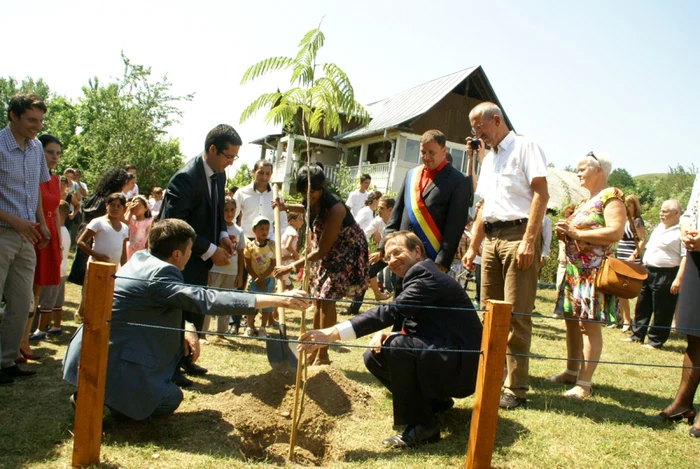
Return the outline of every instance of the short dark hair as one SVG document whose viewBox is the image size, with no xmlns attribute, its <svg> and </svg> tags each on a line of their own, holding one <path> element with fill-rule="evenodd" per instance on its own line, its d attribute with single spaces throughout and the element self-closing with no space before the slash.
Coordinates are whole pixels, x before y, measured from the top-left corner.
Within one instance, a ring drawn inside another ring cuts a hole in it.
<svg viewBox="0 0 700 469">
<path fill-rule="evenodd" d="M 453 158 L 450 152 L 446 152 L 446 157 L 445 159 L 447 160 L 448 164 L 452 164 L 453 162 Z"/>
<path fill-rule="evenodd" d="M 129 164 L 125 165 L 124 169 L 127 171 L 132 170 L 130 169 L 137 170 L 136 166 L 132 164 Z"/>
<path fill-rule="evenodd" d="M 433 142 L 437 143 L 440 147 L 445 147 L 446 143 L 446 138 L 444 134 L 438 130 L 435 129 L 427 131 L 421 136 L 420 143 L 426 143 Z"/>
<path fill-rule="evenodd" d="M 120 192 L 116 192 L 109 195 L 106 200 L 106 204 L 108 205 L 115 200 L 119 200 L 123 206 L 126 206 L 126 197 Z"/>
<path fill-rule="evenodd" d="M 28 110 L 31 108 L 36 108 L 40 110 L 45 114 L 47 112 L 47 108 L 41 97 L 35 94 L 25 93 L 16 93 L 11 99 L 8 106 L 7 114 L 10 121 L 11 119 L 10 112 L 18 118 Z"/>
<path fill-rule="evenodd" d="M 233 185 L 229 187 L 228 191 L 235 195 L 235 194 L 239 188 L 237 186 Z"/>
<path fill-rule="evenodd" d="M 44 134 L 40 136 L 38 138 L 44 148 L 45 147 L 49 144 L 52 143 L 58 144 L 62 149 L 63 146 L 60 140 L 56 137 L 52 135 L 48 134 Z"/>
<path fill-rule="evenodd" d="M 380 198 L 380 202 L 384 202 L 387 207 L 392 208 L 395 206 L 395 199 L 392 197 L 390 197 L 385 195 Z"/>
<path fill-rule="evenodd" d="M 172 218 L 171 219 L 155 220 L 151 225 L 148 236 L 149 253 L 162 260 L 168 259 L 172 254 L 173 251 L 178 250 L 184 253 L 190 240 L 194 241 L 196 234 L 193 228 L 183 220 Z"/>
<path fill-rule="evenodd" d="M 132 203 L 133 201 L 137 201 L 141 202 L 144 206 L 145 207 L 144 218 L 151 218 L 152 214 L 150 210 L 148 201 L 146 197 L 142 195 L 136 195 L 131 199 Z"/>
<path fill-rule="evenodd" d="M 367 181 L 365 180 L 370 180 L 371 182 L 371 175 L 370 175 L 366 173 L 360 176 L 360 181 L 361 183 Z"/>
<path fill-rule="evenodd" d="M 241 146 L 242 142 L 241 138 L 237 132 L 231 125 L 221 124 L 210 130 L 206 137 L 205 142 L 204 151 L 207 152 L 210 146 L 214 145 L 218 153 L 219 153 L 226 149 L 228 145 Z"/>
<path fill-rule="evenodd" d="M 260 159 L 254 163 L 252 171 L 254 172 L 264 166 L 268 166 L 273 169 L 273 164 L 270 160 Z"/>
<path fill-rule="evenodd" d="M 427 256 L 424 244 L 416 234 L 410 231 L 405 230 L 403 231 L 398 231 L 390 233 L 384 238 L 384 246 L 391 240 L 395 238 L 403 243 L 406 248 L 412 251 L 418 246 L 420 246 L 420 251 L 423 258 L 426 260 Z"/>
<path fill-rule="evenodd" d="M 70 211 L 70 206 L 68 202 L 62 199 L 59 203 L 58 208 L 57 208 L 59 213 L 61 213 L 64 217 L 69 215 Z"/>
<path fill-rule="evenodd" d="M 310 184 L 310 188 L 313 190 L 322 190 L 325 185 L 325 175 L 321 167 L 315 164 L 311 164 L 309 167 L 305 166 L 301 167 L 297 173 L 296 188 L 299 193 L 304 192 L 307 188 L 307 184 Z"/>
</svg>

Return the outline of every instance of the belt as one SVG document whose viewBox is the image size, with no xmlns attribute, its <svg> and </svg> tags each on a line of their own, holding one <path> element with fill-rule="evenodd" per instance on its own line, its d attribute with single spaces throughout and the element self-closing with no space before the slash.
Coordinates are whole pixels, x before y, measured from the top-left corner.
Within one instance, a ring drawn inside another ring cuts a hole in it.
<svg viewBox="0 0 700 469">
<path fill-rule="evenodd" d="M 656 267 L 647 265 L 645 266 L 649 271 L 656 272 L 671 272 L 675 271 L 679 269 L 679 266 L 671 267 Z"/>
<path fill-rule="evenodd" d="M 500 229 L 500 228 L 517 226 L 527 224 L 529 218 L 521 218 L 521 219 L 505 221 L 488 222 L 484 222 L 484 229 L 486 234 L 491 233 L 495 229 Z"/>
</svg>

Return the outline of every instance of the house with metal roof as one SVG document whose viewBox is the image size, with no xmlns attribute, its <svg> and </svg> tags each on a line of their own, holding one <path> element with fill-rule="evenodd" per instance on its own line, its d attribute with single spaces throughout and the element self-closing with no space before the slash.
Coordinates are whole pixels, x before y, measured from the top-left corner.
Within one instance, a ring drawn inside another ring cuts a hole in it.
<svg viewBox="0 0 700 469">
<path fill-rule="evenodd" d="M 420 137 L 426 130 L 439 129 L 446 135 L 448 150 L 453 158 L 453 165 L 464 172 L 466 165 L 465 140 L 471 133 L 471 127 L 468 117 L 470 110 L 483 101 L 495 102 L 503 110 L 505 122 L 509 128 L 514 129 L 481 66 L 474 66 L 427 82 L 365 106 L 372 118 L 367 126 L 354 127 L 349 124 L 342 134 L 322 138 L 312 137 L 312 160 L 323 164 L 327 178 L 333 182 L 338 175 L 338 169 L 343 162 L 356 176 L 368 172 L 372 177 L 372 184 L 381 192 L 398 191 L 408 170 L 420 164 L 419 143 Z M 289 192 L 291 179 L 297 158 L 306 158 L 306 151 L 302 136 L 282 132 L 269 135 L 250 143 L 261 145 L 261 157 L 271 157 L 274 165 L 272 182 L 282 183 L 284 191 Z"/>
</svg>

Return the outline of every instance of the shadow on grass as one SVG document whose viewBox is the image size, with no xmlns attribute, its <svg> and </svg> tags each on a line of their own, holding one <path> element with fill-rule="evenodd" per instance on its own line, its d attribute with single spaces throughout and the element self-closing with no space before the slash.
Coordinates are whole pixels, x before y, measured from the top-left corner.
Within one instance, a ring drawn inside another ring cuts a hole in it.
<svg viewBox="0 0 700 469">
<path fill-rule="evenodd" d="M 361 383 L 368 385 L 374 386 L 380 388 L 385 388 L 381 384 L 370 372 L 366 370 L 360 371 L 343 369 L 342 371 L 348 379 Z"/>
<path fill-rule="evenodd" d="M 613 386 L 593 384 L 595 394 L 594 398 L 582 401 L 565 397 L 562 393 L 572 385 L 552 383 L 543 378 L 530 377 L 532 388 L 543 392 L 531 395 L 528 401 L 528 409 L 550 412 L 554 415 L 561 413 L 591 420 L 597 423 L 604 423 L 613 422 L 653 428 L 665 428 L 666 426 L 649 417 L 648 413 L 643 412 L 640 408 L 664 409 L 671 400 L 635 390 L 621 389 Z M 617 404 L 602 402 L 598 398 L 604 398 L 616 401 Z"/>
<path fill-rule="evenodd" d="M 392 460 L 404 451 L 427 456 L 431 455 L 465 456 L 468 439 L 472 413 L 471 409 L 454 408 L 439 415 L 442 439 L 437 444 L 429 444 L 406 450 L 389 450 L 359 449 L 346 452 L 343 458 L 347 461 L 380 460 Z M 500 414 L 498 421 L 494 452 L 509 447 L 530 431 L 519 423 Z M 368 442 L 368 446 L 375 448 L 381 446 L 381 442 Z"/>
<path fill-rule="evenodd" d="M 221 412 L 210 410 L 202 410 L 194 412 L 178 412 L 167 417 L 154 418 L 139 422 L 119 422 L 109 419 L 105 421 L 104 432 L 104 444 L 128 445 L 141 448 L 152 444 L 158 447 L 196 454 L 215 455 L 240 458 L 240 438 L 229 436 L 235 428 L 223 418 Z"/>
</svg>

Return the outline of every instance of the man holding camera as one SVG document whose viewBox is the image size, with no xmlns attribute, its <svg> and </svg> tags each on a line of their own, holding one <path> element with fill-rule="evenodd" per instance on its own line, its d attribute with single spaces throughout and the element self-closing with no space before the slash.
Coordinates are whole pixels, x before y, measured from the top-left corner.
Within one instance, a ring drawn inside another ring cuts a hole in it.
<svg viewBox="0 0 700 469">
<path fill-rule="evenodd" d="M 549 195 L 546 180 L 547 168 L 545 155 L 535 142 L 508 129 L 501 110 L 496 104 L 485 102 L 474 107 L 469 116 L 473 135 L 479 139 L 478 153 L 482 155 L 486 144 L 492 149 L 483 159 L 476 195 L 484 199 L 484 204 L 476 218 L 472 240 L 463 260 L 464 267 L 474 271 L 474 260 L 480 245 L 485 238 L 482 254 L 482 279 L 481 300 L 503 300 L 513 304 L 513 311 L 530 314 L 534 307 L 542 244 L 540 231 Z M 532 325 L 530 316 L 514 316 L 512 318 L 507 352 L 518 356 L 509 355 L 507 361 L 507 373 L 500 408 L 513 409 L 526 403 L 529 359 L 525 357 L 530 351 Z M 471 157 L 474 151 L 469 140 L 467 147 Z"/>
</svg>

